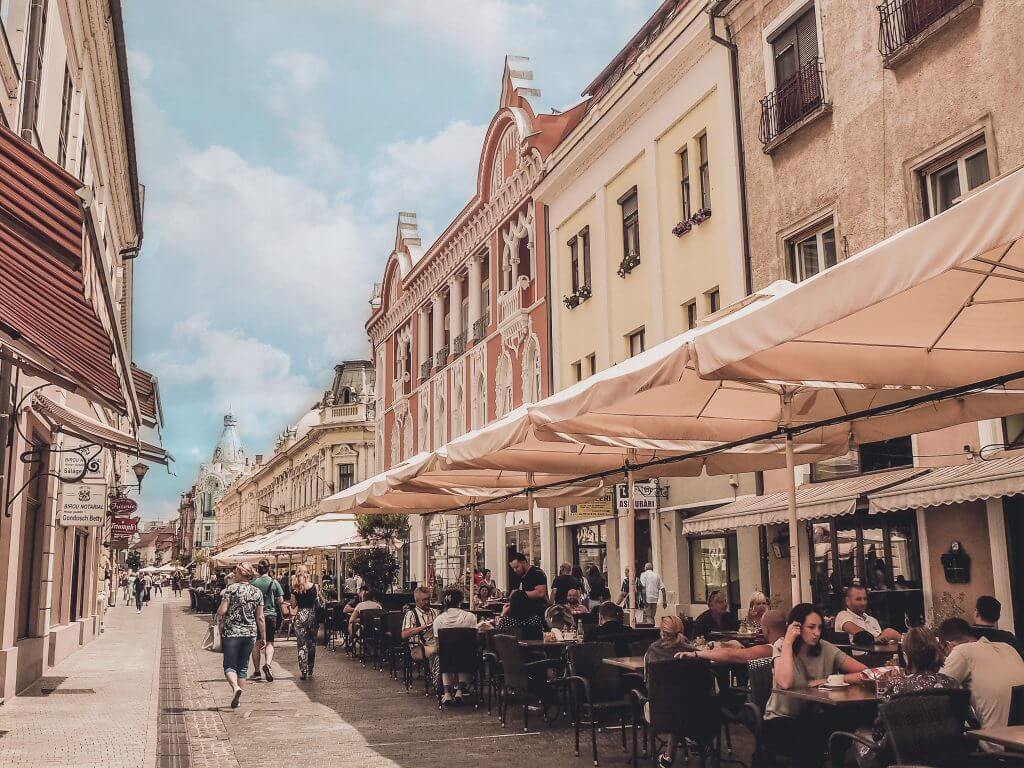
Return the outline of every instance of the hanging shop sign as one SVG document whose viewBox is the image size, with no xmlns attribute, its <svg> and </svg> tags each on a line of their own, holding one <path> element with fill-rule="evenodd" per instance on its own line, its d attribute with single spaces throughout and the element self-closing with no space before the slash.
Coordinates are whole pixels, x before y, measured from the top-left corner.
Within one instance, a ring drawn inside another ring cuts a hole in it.
<svg viewBox="0 0 1024 768">
<path fill-rule="evenodd" d="M 125 496 L 116 496 L 109 499 L 109 509 L 112 515 L 119 515 L 124 516 L 129 515 L 137 511 L 138 507 L 137 502 Z"/>
<path fill-rule="evenodd" d="M 61 496 L 59 510 L 59 524 L 67 527 L 76 526 L 80 527 L 101 526 L 106 518 L 107 508 L 107 485 L 81 482 L 64 484 L 61 490 Z"/>
<path fill-rule="evenodd" d="M 613 514 L 613 502 L 611 489 L 600 497 L 586 501 L 571 507 L 565 512 L 564 521 L 567 524 L 610 518 Z"/>
<path fill-rule="evenodd" d="M 58 475 L 67 482 L 77 482 L 83 480 L 104 480 L 104 460 L 102 448 L 94 444 L 87 443 L 76 438 L 65 437 L 62 448 L 58 454 L 59 458 Z"/>
<path fill-rule="evenodd" d="M 658 510 L 658 502 L 661 492 L 656 481 L 642 481 L 634 483 L 634 510 Z M 617 509 L 621 512 L 628 511 L 628 501 L 627 484 L 616 484 Z"/>
<path fill-rule="evenodd" d="M 127 538 L 132 536 L 136 533 L 139 521 L 139 518 L 134 518 L 126 516 L 116 516 L 112 518 L 111 531 L 112 536 L 116 538 Z"/>
</svg>

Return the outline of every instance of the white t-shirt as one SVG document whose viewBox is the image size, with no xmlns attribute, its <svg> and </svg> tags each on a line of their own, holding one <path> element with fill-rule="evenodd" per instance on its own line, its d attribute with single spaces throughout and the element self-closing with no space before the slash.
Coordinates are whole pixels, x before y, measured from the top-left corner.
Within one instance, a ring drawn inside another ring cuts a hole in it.
<svg viewBox="0 0 1024 768">
<path fill-rule="evenodd" d="M 940 671 L 958 681 L 970 690 L 971 704 L 983 729 L 1006 726 L 1008 722 L 1011 699 L 1011 687 L 1024 684 L 1024 662 L 1013 647 L 1004 643 L 992 643 L 986 637 L 976 641 L 960 644 L 953 648 Z"/>
<path fill-rule="evenodd" d="M 862 630 L 871 633 L 872 637 L 876 638 L 881 634 L 882 630 L 878 620 L 866 613 L 860 616 L 847 609 L 845 609 L 836 616 L 834 624 L 837 631 L 843 631 L 843 627 L 849 622 L 853 623 Z M 853 636 L 851 633 L 851 641 Z"/>
<path fill-rule="evenodd" d="M 433 624 L 433 629 L 435 634 L 440 630 L 452 628 L 476 628 L 478 621 L 474 613 L 458 608 L 448 608 L 435 618 Z"/>
<path fill-rule="evenodd" d="M 643 589 L 645 601 L 648 605 L 655 605 L 659 602 L 662 585 L 661 577 L 657 573 L 652 570 L 645 570 L 639 578 L 641 587 Z"/>
</svg>

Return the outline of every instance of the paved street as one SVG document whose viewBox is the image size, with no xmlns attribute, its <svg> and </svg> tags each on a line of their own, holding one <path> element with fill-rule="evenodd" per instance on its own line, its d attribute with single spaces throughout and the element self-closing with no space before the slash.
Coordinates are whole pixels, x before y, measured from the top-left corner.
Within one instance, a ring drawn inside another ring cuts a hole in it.
<svg viewBox="0 0 1024 768">
<path fill-rule="evenodd" d="M 281 644 L 275 682 L 248 685 L 238 711 L 228 709 L 229 689 L 221 677 L 221 656 L 200 649 L 207 620 L 188 611 L 185 600 L 158 599 L 140 615 L 120 606 L 108 615 L 107 632 L 98 640 L 65 661 L 27 695 L 13 699 L 0 710 L 0 766 L 65 766 L 107 768 L 221 768 L 278 766 L 282 764 L 472 768 L 520 763 L 527 754 L 532 768 L 591 764 L 587 751 L 581 759 L 573 758 L 571 730 L 565 725 L 524 734 L 513 728 L 502 730 L 495 717 L 469 707 L 440 713 L 433 700 L 405 690 L 387 675 L 364 667 L 341 652 L 318 648 L 316 676 L 309 682 L 299 682 L 293 641 Z M 599 736 L 603 765 L 626 765 L 615 730 Z"/>
</svg>

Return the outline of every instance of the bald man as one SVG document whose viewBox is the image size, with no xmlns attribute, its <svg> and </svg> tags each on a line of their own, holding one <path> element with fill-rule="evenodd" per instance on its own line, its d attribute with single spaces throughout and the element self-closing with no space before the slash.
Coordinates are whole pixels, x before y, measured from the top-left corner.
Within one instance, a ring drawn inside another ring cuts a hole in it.
<svg viewBox="0 0 1024 768">
<path fill-rule="evenodd" d="M 773 652 L 772 645 L 786 634 L 785 616 L 780 610 L 769 610 L 761 617 L 761 624 L 767 643 L 755 645 L 748 647 L 724 647 L 720 645 L 706 650 L 686 651 L 676 654 L 675 658 L 693 657 L 723 663 L 735 663 L 740 664 L 762 658 L 770 658 Z"/>
</svg>

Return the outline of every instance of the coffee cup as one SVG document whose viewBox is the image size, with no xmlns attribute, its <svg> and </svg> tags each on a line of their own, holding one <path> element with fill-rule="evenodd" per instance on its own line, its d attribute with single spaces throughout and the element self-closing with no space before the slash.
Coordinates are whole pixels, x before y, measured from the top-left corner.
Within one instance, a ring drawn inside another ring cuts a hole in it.
<svg viewBox="0 0 1024 768">
<path fill-rule="evenodd" d="M 843 674 L 832 674 L 827 677 L 826 682 L 827 686 L 841 686 L 845 683 Z"/>
</svg>

